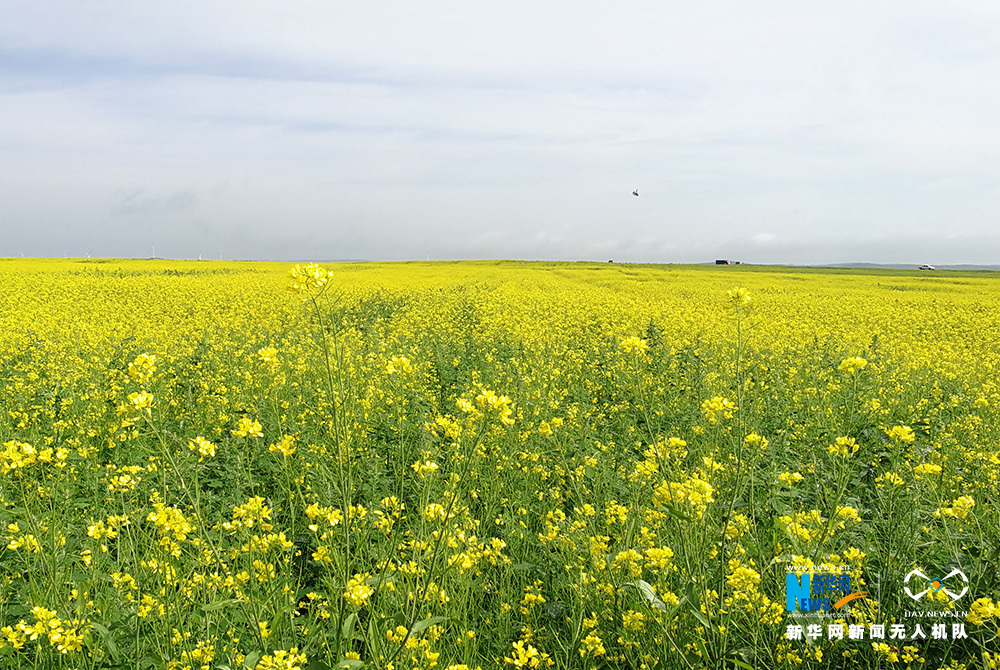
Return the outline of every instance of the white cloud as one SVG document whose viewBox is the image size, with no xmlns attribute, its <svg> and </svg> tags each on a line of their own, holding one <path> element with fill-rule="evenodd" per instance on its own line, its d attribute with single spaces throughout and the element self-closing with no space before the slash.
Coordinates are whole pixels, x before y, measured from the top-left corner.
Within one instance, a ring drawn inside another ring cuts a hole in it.
<svg viewBox="0 0 1000 670">
<path fill-rule="evenodd" d="M 506 3 L 486 5 L 434 1 L 385 5 L 332 2 L 74 2 L 7 2 L 0 38 L 7 67 L 0 77 L 0 192 L 10 219 L 9 253 L 61 254 L 74 237 L 61 234 L 72 215 L 81 239 L 115 254 L 142 254 L 165 228 L 177 231 L 167 245 L 178 255 L 197 256 L 201 247 L 239 242 L 241 255 L 365 257 L 594 257 L 632 255 L 634 260 L 709 260 L 719 254 L 745 257 L 745 247 L 788 262 L 831 251 L 835 235 L 866 242 L 842 247 L 841 253 L 897 255 L 901 238 L 927 250 L 982 256 L 998 250 L 991 236 L 1000 202 L 1000 134 L 995 125 L 1000 99 L 1000 6 L 984 2 L 798 3 Z M 158 225 L 137 225 L 125 236 L 119 228 L 123 213 Z M 944 239 L 957 229 L 978 245 Z"/>
</svg>

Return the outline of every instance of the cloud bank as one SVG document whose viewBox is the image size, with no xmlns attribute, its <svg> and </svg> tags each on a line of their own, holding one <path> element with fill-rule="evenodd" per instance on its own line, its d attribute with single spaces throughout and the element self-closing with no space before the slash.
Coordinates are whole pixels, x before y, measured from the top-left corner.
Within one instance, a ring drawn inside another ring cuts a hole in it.
<svg viewBox="0 0 1000 670">
<path fill-rule="evenodd" d="M 808 5 L 780 2 L 632 3 L 626 7 L 587 2 L 460 4 L 433 1 L 382 5 L 330 2 L 178 2 L 155 5 L 118 2 L 6 2 L 0 33 L 0 225 L 0 256 L 148 256 L 294 259 L 526 258 L 698 262 L 724 256 L 762 263 L 886 262 L 1000 263 L 1000 88 L 1000 7 L 988 2 L 905 2 Z"/>
</svg>

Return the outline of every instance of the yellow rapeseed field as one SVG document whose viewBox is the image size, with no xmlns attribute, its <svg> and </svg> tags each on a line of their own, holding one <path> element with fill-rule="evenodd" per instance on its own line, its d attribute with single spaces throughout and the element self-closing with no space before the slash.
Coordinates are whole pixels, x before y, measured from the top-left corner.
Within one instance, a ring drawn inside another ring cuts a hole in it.
<svg viewBox="0 0 1000 670">
<path fill-rule="evenodd" d="M 269 263 L 0 259 L 0 527 L 5 532 L 0 560 L 0 667 L 222 669 L 727 668 L 789 667 L 1000 668 L 1000 419 L 1000 276 L 976 273 L 494 262 L 297 265 Z"/>
</svg>

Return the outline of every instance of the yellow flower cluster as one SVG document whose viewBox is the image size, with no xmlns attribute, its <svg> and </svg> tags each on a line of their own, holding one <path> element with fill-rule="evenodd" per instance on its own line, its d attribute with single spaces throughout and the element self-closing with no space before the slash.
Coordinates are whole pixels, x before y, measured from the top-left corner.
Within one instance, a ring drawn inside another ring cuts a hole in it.
<svg viewBox="0 0 1000 670">
<path fill-rule="evenodd" d="M 714 487 L 700 475 L 696 474 L 682 482 L 663 482 L 653 490 L 652 501 L 657 505 L 665 505 L 666 503 L 687 504 L 691 506 L 699 516 L 704 513 L 710 503 L 714 501 Z"/>
<path fill-rule="evenodd" d="M 161 502 L 156 502 L 154 506 L 154 511 L 147 516 L 147 520 L 155 525 L 161 537 L 161 544 L 165 546 L 171 546 L 170 538 L 179 543 L 185 541 L 188 535 L 193 532 L 194 527 L 179 508 L 168 506 Z"/>
<path fill-rule="evenodd" d="M 245 503 L 234 507 L 232 513 L 231 521 L 224 524 L 224 528 L 228 530 L 236 530 L 242 528 L 251 529 L 257 526 L 266 531 L 272 530 L 273 526 L 269 523 L 272 513 L 271 508 L 265 504 L 265 499 L 260 496 L 254 496 Z"/>
<path fill-rule="evenodd" d="M 966 495 L 954 499 L 950 507 L 940 508 L 934 512 L 934 516 L 939 518 L 944 517 L 950 517 L 962 519 L 967 518 L 976 504 L 974 498 Z"/>
<path fill-rule="evenodd" d="M 366 604 L 368 600 L 375 591 L 368 583 L 371 575 L 367 573 L 362 574 L 356 574 L 349 580 L 345 591 L 343 595 L 345 599 L 355 607 L 360 607 Z"/>
<path fill-rule="evenodd" d="M 277 453 L 284 457 L 289 457 L 295 453 L 296 449 L 294 436 L 289 435 L 284 435 L 280 441 L 269 446 L 269 451 L 272 453 Z"/>
<path fill-rule="evenodd" d="M 14 627 L 6 626 L 0 629 L 0 650 L 10 647 L 16 650 L 22 650 L 29 641 L 44 639 L 61 655 L 82 651 L 84 642 L 84 635 L 89 627 L 87 623 L 78 619 L 64 620 L 59 617 L 57 612 L 39 606 L 31 607 L 31 613 L 35 620 L 33 624 L 21 620 Z"/>
<path fill-rule="evenodd" d="M 642 354 L 649 350 L 647 341 L 635 336 L 631 336 L 621 340 L 619 347 L 625 352 L 629 354 Z"/>
<path fill-rule="evenodd" d="M 408 357 L 395 356 L 389 361 L 386 367 L 386 373 L 390 375 L 398 375 L 403 374 L 408 375 L 413 374 L 414 370 L 412 363 Z"/>
<path fill-rule="evenodd" d="M 860 447 L 856 442 L 854 438 L 842 437 L 838 437 L 826 450 L 831 454 L 846 457 L 850 456 L 856 453 Z"/>
<path fill-rule="evenodd" d="M 737 409 L 736 405 L 729 400 L 721 396 L 717 396 L 706 400 L 702 403 L 701 408 L 702 413 L 708 420 L 710 424 L 714 425 L 718 422 L 719 418 L 732 419 L 734 413 Z"/>
<path fill-rule="evenodd" d="M 7 474 L 13 471 L 18 471 L 37 463 L 46 463 L 60 468 L 66 466 L 66 459 L 70 454 L 69 450 L 62 447 L 54 448 L 48 447 L 38 450 L 30 444 L 14 440 L 3 443 L 4 450 L 0 452 L 0 473 Z"/>
<path fill-rule="evenodd" d="M 189 449 L 198 453 L 199 455 L 199 463 L 207 457 L 215 456 L 216 450 L 216 446 L 202 436 L 198 436 L 188 442 Z"/>
<path fill-rule="evenodd" d="M 971 623 L 975 625 L 982 625 L 988 620 L 994 618 L 1000 618 L 1000 607 L 989 598 L 981 598 L 974 601 L 966 618 Z"/>
<path fill-rule="evenodd" d="M 323 267 L 314 263 L 303 266 L 297 264 L 289 271 L 288 276 L 292 280 L 287 289 L 296 292 L 318 290 L 323 288 L 328 282 L 330 275 Z"/>
<path fill-rule="evenodd" d="M 288 650 L 276 650 L 271 653 L 260 658 L 253 670 L 303 670 L 308 661 L 307 655 L 299 652 L 298 647 L 293 647 Z"/>
<path fill-rule="evenodd" d="M 868 362 L 866 359 L 859 357 L 850 357 L 843 360 L 838 367 L 838 370 L 842 372 L 847 372 L 853 374 L 863 369 L 867 366 Z"/>
<path fill-rule="evenodd" d="M 156 356 L 144 353 L 137 356 L 128 366 L 128 373 L 131 378 L 141 384 L 147 384 L 151 381 L 156 370 Z"/>
<path fill-rule="evenodd" d="M 897 443 L 909 444 L 915 442 L 915 436 L 911 428 L 905 425 L 898 425 L 885 430 L 886 435 L 892 440 Z"/>
<path fill-rule="evenodd" d="M 233 435 L 240 438 L 257 437 L 263 437 L 262 428 L 260 423 L 247 417 L 241 417 L 238 422 L 236 428 L 231 431 Z"/>
</svg>

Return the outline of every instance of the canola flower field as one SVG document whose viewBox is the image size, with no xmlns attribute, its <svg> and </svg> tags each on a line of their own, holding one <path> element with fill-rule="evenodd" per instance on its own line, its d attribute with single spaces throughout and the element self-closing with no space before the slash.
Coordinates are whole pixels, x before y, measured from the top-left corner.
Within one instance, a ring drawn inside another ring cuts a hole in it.
<svg viewBox="0 0 1000 670">
<path fill-rule="evenodd" d="M 639 668 L 997 668 L 1000 664 L 1000 481 L 1000 277 L 987 273 L 777 269 L 498 262 L 307 265 L 66 259 L 0 261 L 0 590 L 0 668 L 310 669 Z M 797 599 L 849 592 L 849 602 L 813 612 Z"/>
</svg>

